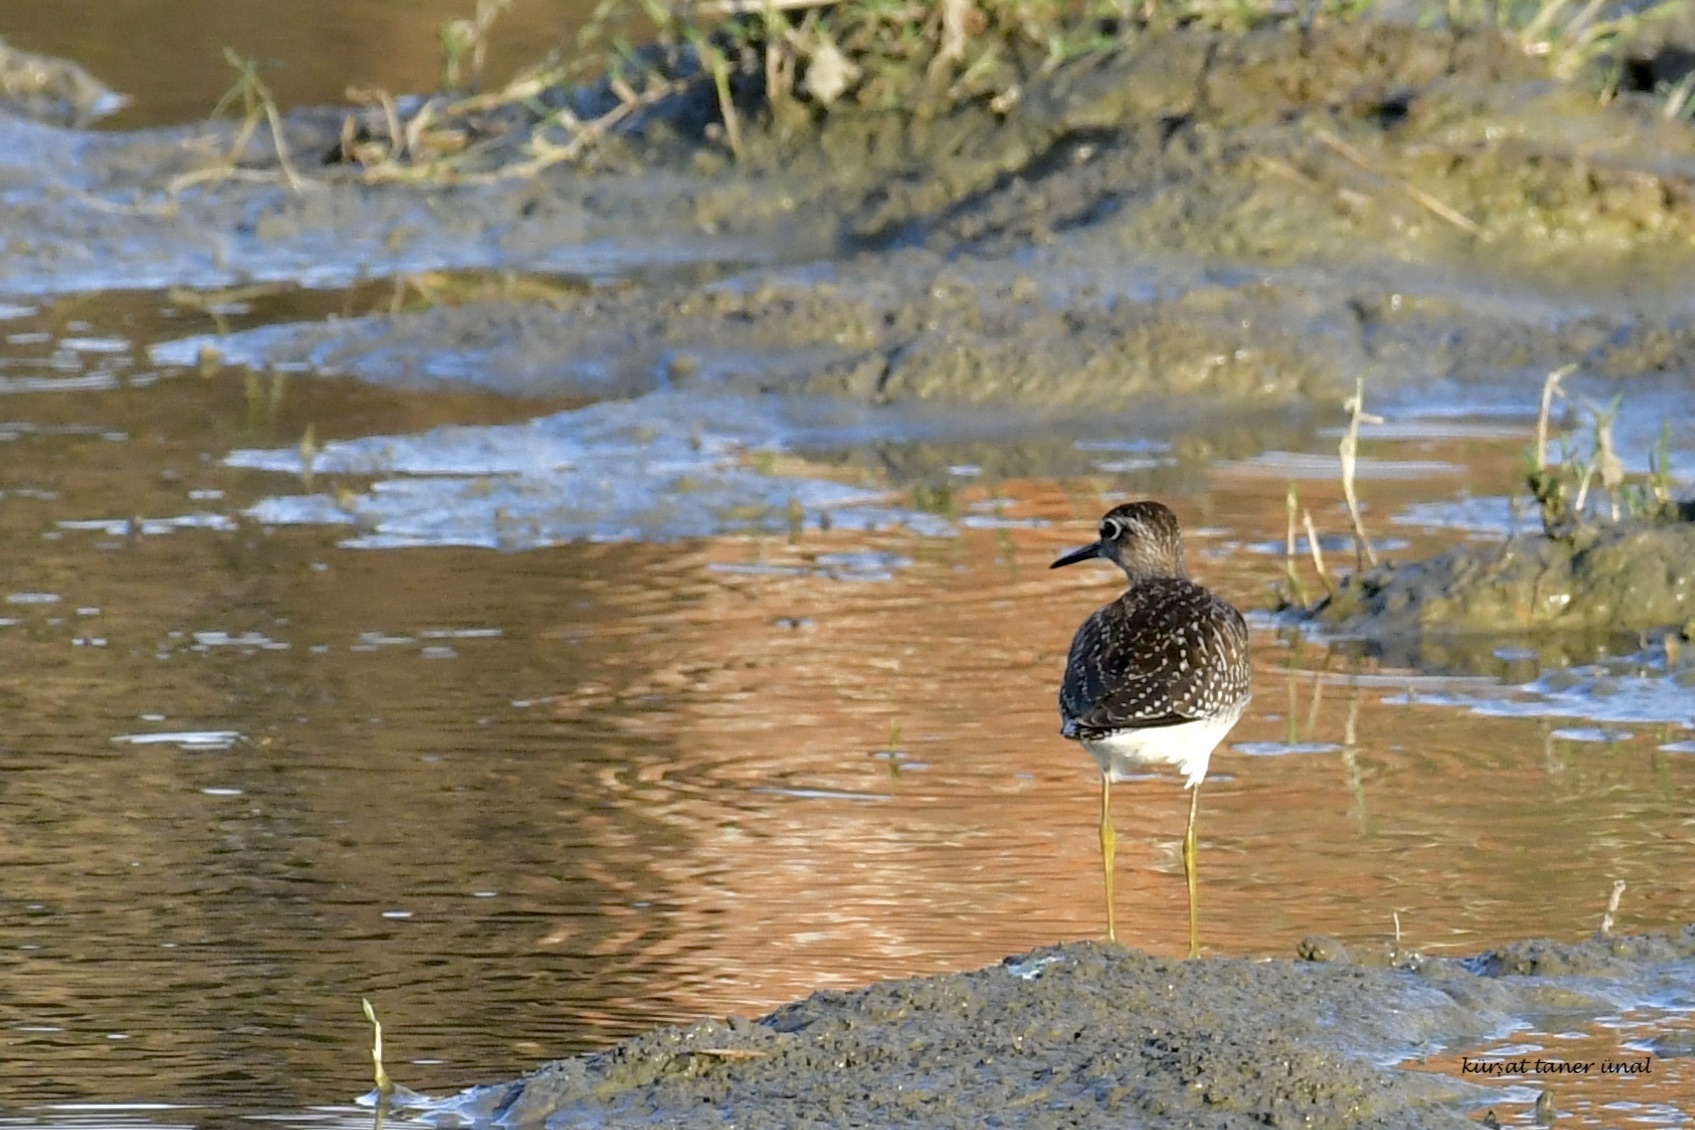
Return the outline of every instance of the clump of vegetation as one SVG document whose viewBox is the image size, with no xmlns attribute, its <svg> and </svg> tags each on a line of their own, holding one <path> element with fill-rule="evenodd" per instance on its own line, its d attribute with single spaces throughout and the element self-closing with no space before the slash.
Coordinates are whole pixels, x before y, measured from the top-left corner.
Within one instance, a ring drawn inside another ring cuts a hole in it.
<svg viewBox="0 0 1695 1130">
<path fill-rule="evenodd" d="M 603 0 L 574 40 L 499 90 L 479 94 L 459 89 L 467 57 L 473 81 L 493 10 L 480 7 L 477 20 L 455 22 L 443 36 L 447 89 L 402 114 L 372 91 L 373 111 L 351 117 L 342 156 L 373 178 L 531 175 L 553 164 L 581 160 L 617 132 L 656 123 L 663 103 L 665 129 L 686 130 L 740 158 L 755 120 L 780 132 L 809 126 L 841 102 L 941 115 L 965 100 L 984 100 L 1003 113 L 1017 105 L 1023 80 L 1081 53 L 1120 42 L 1133 25 L 1129 4 L 1107 0 L 1063 4 L 1009 0 L 946 0 L 933 4 L 895 4 L 873 0 Z M 1179 19 L 1165 11 L 1210 5 L 1159 5 L 1161 22 Z M 1269 10 L 1270 3 L 1254 0 L 1230 10 Z"/>
<path fill-rule="evenodd" d="M 1066 63 L 1180 29 L 1200 27 L 1238 33 L 1289 20 L 1316 25 L 1374 18 L 1377 0 L 1315 0 L 1292 7 L 1284 0 L 944 0 L 928 4 L 880 0 L 603 0 L 573 40 L 499 89 L 482 91 L 482 61 L 490 29 L 511 0 L 477 0 L 474 16 L 442 25 L 442 89 L 427 97 L 400 98 L 380 89 L 350 89 L 350 112 L 329 163 L 356 170 L 363 180 L 484 180 L 535 175 L 551 166 L 595 160 L 614 137 L 667 133 L 742 160 L 756 135 L 781 141 L 812 130 L 840 106 L 938 120 L 966 105 L 1010 117 L 1034 84 Z M 1641 26 L 1678 9 L 1687 0 L 1661 0 L 1640 11 L 1621 11 L 1609 0 L 1426 0 L 1421 22 L 1457 29 L 1496 28 L 1564 81 L 1591 73 L 1611 77 L 1595 84 L 1616 91 L 1623 66 L 1622 47 Z M 242 145 L 265 117 L 291 185 L 300 182 L 288 159 L 273 106 L 249 61 L 231 58 L 243 77 L 236 88 L 246 108 Z M 1689 88 L 1664 91 L 1669 116 L 1681 115 L 1691 99 Z"/>
<path fill-rule="evenodd" d="M 1622 62 L 1619 50 L 1647 23 L 1672 17 L 1679 11 L 1683 0 L 1663 0 L 1637 8 L 1604 0 L 1448 0 L 1449 21 L 1462 25 L 1485 25 L 1503 28 L 1529 54 L 1547 59 L 1553 76 L 1564 81 L 1575 80 L 1600 63 L 1611 69 Z M 1616 90 L 1617 73 L 1610 75 Z"/>
<path fill-rule="evenodd" d="M 239 176 L 239 159 L 262 124 L 268 126 L 280 169 L 290 186 L 298 192 L 302 187 L 302 180 L 293 163 L 282 122 L 282 115 L 271 92 L 260 76 L 257 61 L 240 55 L 225 47 L 225 60 L 237 71 L 237 79 L 213 109 L 211 116 L 218 119 L 238 104 L 242 111 L 242 123 L 224 161 L 218 166 L 179 177 L 172 187 L 179 190 L 199 181 Z"/>
<path fill-rule="evenodd" d="M 1550 419 L 1554 400 L 1565 396 L 1560 383 L 1576 368 L 1569 365 L 1549 373 L 1544 383 L 1535 442 L 1526 453 L 1525 483 L 1538 508 L 1544 536 L 1566 540 L 1573 538 L 1585 523 L 1595 519 L 1598 497 L 1591 489 L 1598 483 L 1606 499 L 1606 520 L 1687 520 L 1689 506 L 1672 498 L 1669 471 L 1669 423 L 1663 425 L 1657 446 L 1649 455 L 1650 473 L 1630 482 L 1615 446 L 1613 429 L 1622 401 L 1622 394 L 1616 395 L 1604 406 L 1585 400 L 1583 406 L 1592 428 L 1586 448 L 1575 428 L 1559 438 L 1560 456 L 1553 464 L 1548 461 Z"/>
<path fill-rule="evenodd" d="M 1346 403 L 1351 422 L 1341 441 L 1342 486 L 1355 544 L 1355 570 L 1337 582 L 1328 574 L 1311 515 L 1300 505 L 1292 481 L 1286 499 L 1285 585 L 1277 600 L 1278 609 L 1329 619 L 1354 618 L 1393 591 L 1401 607 L 1484 609 L 1490 617 L 1507 607 L 1513 614 L 1496 618 L 1517 627 L 1531 627 L 1540 614 L 1517 615 L 1532 604 L 1525 591 L 1553 597 L 1547 619 L 1555 618 L 1566 605 L 1556 594 L 1576 592 L 1571 577 L 1596 586 L 1608 577 L 1629 575 L 1629 569 L 1595 547 L 1623 546 L 1616 553 L 1649 574 L 1660 556 L 1678 557 L 1679 550 L 1647 549 L 1631 540 L 1639 533 L 1654 538 L 1656 530 L 1683 540 L 1695 526 L 1695 502 L 1674 499 L 1670 475 L 1670 427 L 1663 426 L 1644 475 L 1627 474 L 1612 433 L 1622 402 L 1622 393 L 1603 405 L 1587 399 L 1569 402 L 1581 412 L 1573 426 L 1555 435 L 1554 405 L 1568 397 L 1561 384 L 1576 368 L 1570 364 L 1548 374 L 1543 387 L 1535 437 L 1525 453 L 1524 485 L 1539 510 L 1541 535 L 1517 535 L 1502 548 L 1455 547 L 1434 561 L 1407 565 L 1379 564 L 1367 538 L 1354 483 L 1359 424 L 1363 414 L 1363 384 Z M 1299 518 L 1315 571 L 1325 591 L 1311 604 L 1298 572 Z M 1481 600 L 1467 590 L 1496 588 L 1501 599 Z"/>
<path fill-rule="evenodd" d="M 1379 567 L 1379 560 L 1366 529 L 1356 487 L 1360 428 L 1362 423 L 1381 424 L 1383 419 L 1365 412 L 1365 381 L 1359 377 L 1352 395 L 1344 401 L 1343 408 L 1349 415 L 1349 422 L 1338 445 L 1341 484 L 1354 542 L 1356 574 Z M 1286 496 L 1285 578 L 1288 588 L 1279 600 L 1280 609 L 1308 609 L 1306 591 L 1300 581 L 1296 564 L 1298 539 L 1296 519 L 1299 515 L 1314 569 L 1326 593 L 1315 609 L 1335 596 L 1336 590 L 1325 565 L 1321 544 L 1310 511 L 1300 505 L 1295 481 L 1290 480 Z"/>
</svg>

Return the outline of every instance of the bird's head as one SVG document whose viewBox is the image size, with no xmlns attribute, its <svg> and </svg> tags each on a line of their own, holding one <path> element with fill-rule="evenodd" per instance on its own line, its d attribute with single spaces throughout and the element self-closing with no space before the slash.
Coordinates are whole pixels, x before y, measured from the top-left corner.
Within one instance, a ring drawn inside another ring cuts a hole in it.
<svg viewBox="0 0 1695 1130">
<path fill-rule="evenodd" d="M 1104 558 L 1120 566 L 1132 582 L 1161 577 L 1186 577 L 1181 530 L 1175 514 L 1164 504 L 1149 499 L 1120 504 L 1106 513 L 1100 521 L 1098 541 L 1064 554 L 1049 567 L 1056 568 L 1095 558 Z"/>
</svg>

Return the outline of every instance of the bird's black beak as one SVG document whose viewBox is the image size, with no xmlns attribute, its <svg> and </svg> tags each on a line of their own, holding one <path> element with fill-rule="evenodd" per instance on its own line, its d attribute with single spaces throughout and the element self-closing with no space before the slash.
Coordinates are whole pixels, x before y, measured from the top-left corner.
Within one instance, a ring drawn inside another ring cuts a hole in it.
<svg viewBox="0 0 1695 1130">
<path fill-rule="evenodd" d="M 1102 543 L 1098 541 L 1091 544 L 1069 551 L 1051 564 L 1050 569 L 1071 565 L 1083 561 L 1098 558 L 1104 556 Z"/>
</svg>

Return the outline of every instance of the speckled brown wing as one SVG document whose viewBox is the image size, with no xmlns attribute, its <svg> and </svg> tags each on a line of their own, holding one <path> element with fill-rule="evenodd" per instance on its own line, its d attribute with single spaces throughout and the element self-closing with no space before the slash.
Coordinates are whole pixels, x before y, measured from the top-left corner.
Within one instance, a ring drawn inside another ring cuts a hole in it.
<svg viewBox="0 0 1695 1130">
<path fill-rule="evenodd" d="M 1240 612 L 1205 589 L 1187 580 L 1171 578 L 1143 581 L 1087 618 L 1074 637 L 1060 693 L 1062 732 L 1070 738 L 1094 738 L 1119 730 L 1177 725 L 1226 712 L 1249 696 L 1248 634 Z"/>
</svg>

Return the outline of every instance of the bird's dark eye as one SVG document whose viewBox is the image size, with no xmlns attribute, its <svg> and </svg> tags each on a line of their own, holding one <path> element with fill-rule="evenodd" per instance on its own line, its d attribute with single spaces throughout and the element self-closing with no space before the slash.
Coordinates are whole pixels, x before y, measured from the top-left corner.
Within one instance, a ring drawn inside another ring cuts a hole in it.
<svg viewBox="0 0 1695 1130">
<path fill-rule="evenodd" d="M 1106 541 L 1116 540 L 1122 532 L 1122 526 L 1118 519 L 1110 518 L 1103 521 L 1099 531 L 1101 540 Z"/>
</svg>

